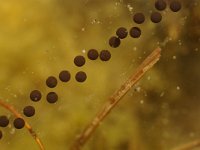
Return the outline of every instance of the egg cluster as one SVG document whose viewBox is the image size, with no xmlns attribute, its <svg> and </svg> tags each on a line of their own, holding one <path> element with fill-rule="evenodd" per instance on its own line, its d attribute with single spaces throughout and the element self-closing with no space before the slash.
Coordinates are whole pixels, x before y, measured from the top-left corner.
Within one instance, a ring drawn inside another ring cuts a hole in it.
<svg viewBox="0 0 200 150">
<path fill-rule="evenodd" d="M 116 34 L 115 36 L 111 36 L 108 43 L 109 43 L 110 47 L 115 48 L 119 47 L 121 43 L 121 40 L 124 39 L 130 35 L 130 37 L 134 38 L 138 38 L 140 37 L 142 33 L 141 29 L 137 26 L 134 26 L 130 28 L 129 33 L 128 30 L 124 27 L 120 27 L 116 30 Z M 71 74 L 69 70 L 62 70 L 58 75 L 58 77 L 52 76 L 47 77 L 46 82 L 46 86 L 51 89 L 55 88 L 56 87 L 58 83 L 58 79 L 62 82 L 69 82 L 71 79 Z M 162 14 L 159 12 L 164 10 L 167 8 L 167 4 L 165 0 L 157 0 L 155 3 L 155 7 L 157 11 L 152 12 L 149 18 L 153 23 L 157 23 L 161 22 L 162 18 Z M 97 60 L 99 57 L 101 61 L 109 61 L 111 58 L 111 54 L 109 50 L 102 50 L 99 52 L 95 49 L 90 49 L 87 53 L 87 58 L 90 60 Z M 42 94 L 40 90 L 36 89 L 30 92 L 30 100 L 34 102 L 39 102 L 42 98 Z M 52 91 L 46 94 L 46 99 L 48 103 L 53 104 L 57 102 L 59 98 L 58 94 L 52 90 Z M 140 12 L 133 14 L 133 21 L 138 25 L 144 23 L 146 19 L 144 14 Z M 29 105 L 24 107 L 23 112 L 24 116 L 29 117 L 31 117 L 35 115 L 35 110 L 34 106 Z M 74 77 L 77 82 L 81 83 L 85 82 L 87 78 L 87 74 L 83 71 L 80 71 L 76 73 Z M 74 59 L 74 63 L 77 67 L 81 67 L 85 65 L 86 61 L 85 57 L 81 55 L 77 55 Z M 172 0 L 169 5 L 169 8 L 174 12 L 178 12 L 181 8 L 182 7 L 180 2 L 176 0 Z M 17 129 L 22 129 L 25 125 L 25 123 L 24 119 L 19 117 L 20 118 L 15 118 L 13 122 L 13 126 Z M 10 124 L 8 123 L 10 122 L 8 117 L 4 115 L 0 116 L 0 127 L 6 127 Z M 0 129 L 0 140 L 3 136 L 3 134 L 1 130 Z"/>
<path fill-rule="evenodd" d="M 114 48 L 116 48 L 120 46 L 121 42 L 121 40 L 127 37 L 129 33 L 130 37 L 134 38 L 138 38 L 140 37 L 142 32 L 140 28 L 138 26 L 134 26 L 130 28 L 129 32 L 128 31 L 125 27 L 121 27 L 116 30 L 116 35 L 111 37 L 110 37 L 109 41 L 109 45 Z M 160 11 L 164 11 L 167 7 L 167 4 L 165 0 L 157 0 L 155 3 L 155 8 L 158 10 L 152 12 L 149 18 L 150 18 L 151 22 L 156 23 L 158 23 L 162 21 L 162 15 Z M 144 14 L 140 12 L 138 12 L 133 15 L 133 19 L 134 23 L 138 24 L 139 25 L 145 22 L 146 19 Z M 170 10 L 174 12 L 178 12 L 181 8 L 181 3 L 178 1 L 171 1 L 169 5 Z"/>
</svg>

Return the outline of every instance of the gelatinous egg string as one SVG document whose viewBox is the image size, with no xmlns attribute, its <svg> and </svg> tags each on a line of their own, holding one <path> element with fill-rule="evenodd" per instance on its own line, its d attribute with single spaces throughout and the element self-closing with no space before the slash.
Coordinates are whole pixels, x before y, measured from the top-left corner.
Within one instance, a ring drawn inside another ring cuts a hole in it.
<svg viewBox="0 0 200 150">
<path fill-rule="evenodd" d="M 142 33 L 141 29 L 137 26 L 133 26 L 129 31 L 124 27 L 119 27 L 116 31 L 116 35 L 110 37 L 109 42 L 110 47 L 115 48 L 119 47 L 121 43 L 121 40 L 127 38 L 128 34 L 133 38 L 138 38 L 140 37 Z M 100 53 L 95 49 L 91 49 L 87 51 L 87 56 L 89 60 L 97 60 L 99 56 L 99 58 L 103 61 L 109 61 L 111 58 L 111 54 L 109 50 L 104 50 L 100 51 Z M 85 66 L 86 62 L 87 61 L 85 57 L 81 55 L 76 55 L 73 61 L 75 66 L 80 67 Z M 139 12 L 134 14 L 132 19 L 135 23 L 139 25 L 145 22 L 145 17 L 143 13 Z M 59 79 L 63 82 L 68 82 L 71 78 L 71 76 L 70 71 L 66 70 L 62 70 L 59 75 Z M 149 18 L 153 23 L 157 23 L 161 22 L 162 18 L 162 16 L 160 12 L 154 11 L 156 12 L 152 12 Z M 46 85 L 50 88 L 55 88 L 57 85 L 57 78 L 53 76 L 49 76 L 46 81 Z M 87 78 L 87 74 L 83 71 L 80 71 L 75 74 L 75 78 L 77 82 L 85 82 Z M 166 9 L 167 5 L 167 3 L 163 0 L 157 0 L 155 3 L 155 7 L 158 11 L 162 11 Z M 50 103 L 54 103 L 58 100 L 58 96 L 55 92 L 51 91 L 53 92 L 48 93 L 46 97 L 46 100 Z M 173 12 L 177 12 L 181 9 L 181 5 L 180 2 L 176 1 L 172 1 L 170 4 L 170 8 Z"/>
<path fill-rule="evenodd" d="M 135 38 L 139 38 L 141 36 L 142 32 L 142 30 L 138 27 L 140 24 L 144 23 L 146 19 L 144 14 L 140 12 L 138 12 L 134 14 L 132 20 L 133 18 L 134 23 L 138 24 L 138 26 L 135 26 L 131 27 L 129 31 L 129 33 L 130 37 Z M 160 11 L 164 11 L 167 7 L 167 2 L 166 4 L 165 0 L 157 0 L 155 3 L 155 8 L 159 11 L 153 11 L 150 15 L 149 17 L 152 22 L 154 23 L 158 23 L 162 21 L 162 15 Z M 125 27 L 121 27 L 116 30 L 116 35 L 109 38 L 109 44 L 112 48 L 116 48 L 120 46 L 121 42 L 121 40 L 126 38 L 128 35 L 128 31 Z M 174 1 L 170 2 L 169 6 L 172 12 L 178 12 L 181 8 L 181 3 L 178 1 Z"/>
<path fill-rule="evenodd" d="M 108 42 L 111 48 L 116 48 L 120 46 L 122 40 L 123 40 L 128 37 L 128 35 L 132 38 L 138 38 L 142 35 L 142 31 L 139 26 L 148 20 L 145 17 L 143 13 L 139 12 L 134 14 L 132 20 L 138 25 L 131 27 L 128 31 L 128 29 L 124 27 L 120 27 L 116 30 L 115 35 L 111 36 L 108 40 L 110 42 Z M 46 84 L 46 87 L 52 90 L 45 95 L 46 100 L 49 104 L 53 104 L 57 102 L 59 100 L 59 96 L 54 90 L 54 88 L 58 86 L 58 80 L 65 83 L 69 82 L 72 78 L 72 76 L 70 72 L 70 70 L 62 70 L 56 75 L 58 76 L 50 76 L 46 78 L 46 82 L 43 83 Z M 83 67 L 89 60 L 94 61 L 98 59 L 98 57 L 101 61 L 106 62 L 110 60 L 112 56 L 110 51 L 106 49 L 101 50 L 99 53 L 97 49 L 93 48 L 87 51 L 87 56 L 79 55 L 75 56 L 73 60 L 74 65 L 79 68 Z M 162 21 L 162 15 L 160 11 L 164 11 L 167 7 L 167 3 L 163 0 L 157 0 L 154 5 L 157 10 L 157 11 L 152 12 L 149 18 L 153 23 L 158 23 Z M 40 101 L 43 97 L 43 96 L 42 92 L 38 89 L 34 89 L 29 93 L 30 97 L 30 100 L 36 103 Z M 37 111 L 36 111 L 34 106 L 30 105 L 28 105 L 23 108 L 22 112 L 25 117 L 33 117 Z M 76 72 L 73 78 L 80 84 L 86 82 L 87 78 L 87 76 L 86 72 L 85 72 L 81 70 L 81 71 Z M 21 129 L 25 126 L 25 122 L 26 123 L 24 119 L 20 117 L 16 117 L 13 122 L 13 126 L 17 129 Z M 169 4 L 169 8 L 174 12 L 178 12 L 181 8 L 181 3 L 178 1 L 171 1 Z M 9 118 L 5 115 L 1 115 L 0 118 L 0 127 L 4 128 L 8 126 L 10 122 Z M 0 139 L 3 137 L 3 133 L 0 128 Z"/>
<path fill-rule="evenodd" d="M 109 44 L 112 48 L 116 48 L 120 46 L 121 42 L 121 40 L 126 38 L 128 35 L 128 31 L 125 27 L 121 27 L 116 30 L 116 35 L 111 37 L 109 40 Z M 87 51 L 87 56 L 89 60 L 97 60 L 99 56 L 101 61 L 106 61 L 110 60 L 111 56 L 111 54 L 109 50 L 102 50 L 99 54 L 96 49 L 91 49 Z M 70 81 L 71 77 L 70 71 L 66 70 L 64 70 L 59 73 L 58 77 L 62 82 L 66 82 Z M 143 13 L 139 12 L 133 15 L 133 21 L 137 24 L 139 25 L 145 22 L 145 17 Z M 49 76 L 46 80 L 46 86 L 52 89 L 56 87 L 58 82 L 56 77 L 52 76 Z M 135 26 L 129 30 L 129 35 L 133 38 L 138 38 L 140 37 L 142 32 L 140 28 Z M 33 102 L 37 102 L 41 100 L 42 96 L 41 92 L 38 90 L 33 90 L 30 94 L 30 98 Z M 58 96 L 56 92 L 52 91 L 46 94 L 46 100 L 50 103 L 56 103 L 58 99 Z M 79 55 L 74 58 L 74 63 L 77 67 L 81 67 L 85 65 L 86 61 L 85 57 L 80 55 Z M 23 110 L 23 112 L 26 117 L 30 117 L 34 116 L 35 112 L 35 108 L 32 106 L 25 106 Z M 158 11 L 162 11 L 166 9 L 167 5 L 167 3 L 163 0 L 157 0 L 155 3 L 155 7 Z M 153 23 L 158 23 L 162 20 L 162 16 L 160 12 L 152 12 L 150 18 Z M 86 81 L 87 77 L 86 73 L 82 71 L 80 71 L 76 73 L 75 78 L 77 82 L 82 82 Z M 172 1 L 170 4 L 170 9 L 174 12 L 178 12 L 181 8 L 181 3 L 178 1 Z M 24 127 L 24 123 L 23 119 L 17 118 L 16 118 L 13 123 L 14 127 L 18 129 L 20 129 Z M 9 123 L 9 119 L 5 116 L 0 116 L 0 127 L 7 127 Z M 0 131 L 0 138 L 2 138 L 2 131 Z"/>
</svg>

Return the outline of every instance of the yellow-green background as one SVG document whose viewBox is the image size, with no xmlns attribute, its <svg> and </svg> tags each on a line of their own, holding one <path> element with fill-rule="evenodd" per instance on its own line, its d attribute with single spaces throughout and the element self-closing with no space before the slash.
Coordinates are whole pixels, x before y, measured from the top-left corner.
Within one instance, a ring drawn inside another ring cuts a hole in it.
<svg viewBox="0 0 200 150">
<path fill-rule="evenodd" d="M 36 109 L 36 116 L 27 119 L 43 142 L 47 150 L 67 150 L 75 138 L 84 128 L 94 116 L 110 95 L 133 73 L 135 69 L 150 52 L 158 46 L 162 47 L 162 57 L 159 63 L 150 71 L 144 77 L 122 100 L 101 125 L 86 145 L 82 150 L 168 150 L 187 142 L 200 138 L 200 51 L 199 47 L 200 37 L 200 7 L 199 0 L 182 0 L 183 9 L 177 13 L 170 12 L 169 7 L 162 13 L 163 17 L 162 23 L 154 24 L 150 21 L 149 16 L 154 9 L 154 1 L 140 0 L 24 0 L 0 0 L 0 99 L 15 106 L 18 111 L 22 112 L 24 106 L 33 105 Z M 0 140 L 0 150 L 35 150 L 39 148 L 26 129 L 14 130 L 12 123 L 14 118 L 12 114 L 0 107 L 0 115 L 8 115 L 10 119 L 10 126 L 2 129 L 4 138 Z M 132 15 L 137 12 L 144 12 L 146 19 L 145 23 L 141 25 L 142 35 L 139 39 L 128 38 L 123 41 L 119 48 L 115 49 L 109 47 L 108 42 L 109 37 L 115 34 L 117 28 L 123 26 L 129 29 L 133 26 L 138 26 L 132 22 Z M 57 77 L 60 71 L 66 69 L 71 72 L 72 77 L 69 83 L 63 83 L 59 81 L 58 86 L 54 89 L 59 95 L 59 101 L 55 104 L 48 104 L 45 99 L 46 92 L 53 91 L 45 86 L 45 81 L 48 76 L 53 75 Z M 103 49 L 110 49 L 113 58 L 108 62 L 86 60 L 86 65 L 80 69 L 73 64 L 73 58 L 77 55 L 87 56 L 87 50 L 95 47 L 99 52 Z M 43 98 L 39 103 L 29 101 L 29 92 L 36 89 L 42 90 Z M 85 71 L 89 77 L 85 83 L 77 83 L 74 78 L 75 73 L 81 70 Z"/>
</svg>

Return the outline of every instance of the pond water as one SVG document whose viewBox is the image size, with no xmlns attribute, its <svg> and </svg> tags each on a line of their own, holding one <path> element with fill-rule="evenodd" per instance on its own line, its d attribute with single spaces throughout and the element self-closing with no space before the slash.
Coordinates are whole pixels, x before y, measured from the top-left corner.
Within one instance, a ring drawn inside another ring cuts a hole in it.
<svg viewBox="0 0 200 150">
<path fill-rule="evenodd" d="M 151 52 L 159 46 L 162 50 L 160 60 L 137 82 L 103 121 L 81 149 L 86 150 L 170 150 L 199 139 L 200 135 L 200 82 L 200 4 L 199 0 L 182 0 L 178 1 L 168 0 L 159 0 L 159 2 L 142 0 L 78 0 L 74 1 L 64 0 L 9 0 L 1 1 L 0 10 L 0 100 L 9 107 L 15 109 L 21 117 L 15 115 L 4 107 L 0 107 L 0 150 L 20 150 L 24 149 L 35 150 L 40 149 L 38 145 L 24 125 L 24 120 L 29 123 L 42 142 L 46 150 L 64 150 L 69 149 L 77 137 L 91 121 L 111 95 L 133 74 L 136 69 Z"/>
</svg>

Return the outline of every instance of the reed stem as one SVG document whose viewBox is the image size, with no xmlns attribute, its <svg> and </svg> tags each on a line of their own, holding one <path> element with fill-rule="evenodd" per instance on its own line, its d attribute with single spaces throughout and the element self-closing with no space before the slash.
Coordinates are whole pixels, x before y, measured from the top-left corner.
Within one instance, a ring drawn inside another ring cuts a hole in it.
<svg viewBox="0 0 200 150">
<path fill-rule="evenodd" d="M 32 128 L 31 126 L 23 117 L 13 106 L 8 104 L 1 100 L 0 101 L 0 106 L 1 106 L 11 112 L 14 116 L 18 118 L 22 118 L 25 122 L 25 126 L 26 128 L 34 139 L 38 145 L 40 149 L 41 150 L 45 150 L 45 149 L 40 139 Z"/>
<path fill-rule="evenodd" d="M 89 139 L 95 131 L 99 125 L 106 117 L 117 104 L 125 95 L 143 76 L 143 75 L 157 63 L 161 55 L 161 49 L 159 48 L 157 48 L 146 58 L 131 76 L 119 89 L 114 92 L 114 93 L 103 106 L 101 110 L 99 112 L 89 124 L 78 137 L 75 141 L 71 148 L 71 150 L 80 150 L 85 144 Z"/>
</svg>

